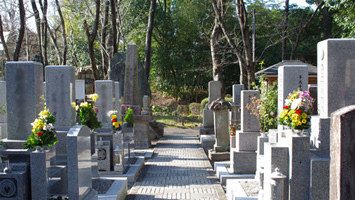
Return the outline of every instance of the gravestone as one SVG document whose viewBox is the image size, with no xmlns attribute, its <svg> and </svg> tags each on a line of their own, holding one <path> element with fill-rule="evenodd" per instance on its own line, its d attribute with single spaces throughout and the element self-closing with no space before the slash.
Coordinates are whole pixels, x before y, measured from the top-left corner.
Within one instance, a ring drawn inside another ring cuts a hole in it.
<svg viewBox="0 0 355 200">
<path fill-rule="evenodd" d="M 129 105 L 139 105 L 138 98 L 139 98 L 138 81 L 138 62 L 137 47 L 136 45 L 132 40 L 128 45 L 127 49 L 126 62 L 125 76 L 124 87 L 125 88 L 124 93 L 124 104 Z"/>
<path fill-rule="evenodd" d="M 118 111 L 118 116 L 120 113 L 120 96 L 121 98 L 120 93 L 120 82 L 115 81 L 114 84 L 114 96 L 115 100 L 114 104 L 115 106 L 115 110 Z M 119 115 L 118 118 L 119 119 L 120 119 Z"/>
<path fill-rule="evenodd" d="M 332 113 L 331 118 L 331 125 L 330 148 L 330 193 L 329 199 L 336 199 L 340 200 L 345 199 L 355 199 L 355 164 L 355 147 L 354 143 L 355 139 L 355 106 L 351 105 L 340 109 Z"/>
<path fill-rule="evenodd" d="M 244 85 L 242 84 L 234 84 L 233 87 L 232 96 L 233 94 L 233 103 L 234 103 L 239 106 L 241 105 L 241 91 L 244 90 Z"/>
<path fill-rule="evenodd" d="M 28 172 L 25 167 L 25 169 L 23 170 L 14 170 L 10 173 L 6 173 L 2 171 L 0 173 L 0 199 L 9 200 L 25 200 L 30 199 L 29 183 L 27 182 L 29 181 Z"/>
<path fill-rule="evenodd" d="M 249 104 L 254 100 L 259 99 L 259 91 L 253 90 L 242 90 L 241 93 L 241 130 L 236 132 L 235 143 L 236 141 L 235 148 L 231 148 L 231 159 L 230 157 L 231 165 L 231 170 L 235 173 L 244 174 L 248 174 L 255 173 L 256 169 L 256 153 L 258 140 L 258 136 L 260 136 L 260 130 L 258 118 L 254 115 L 245 107 Z"/>
<path fill-rule="evenodd" d="M 119 91 L 120 91 L 120 97 L 124 96 L 125 69 L 126 57 L 126 52 L 119 52 L 114 55 L 110 62 L 110 68 L 108 73 L 109 75 L 109 80 L 117 81 L 121 83 Z M 142 105 L 142 101 L 143 95 L 151 95 L 151 93 L 147 77 L 146 78 L 146 73 L 142 65 L 139 61 L 138 66 L 138 83 L 139 95 L 138 102 L 139 100 L 139 105 Z"/>
<path fill-rule="evenodd" d="M 84 100 L 85 98 L 85 80 L 75 80 L 75 99 L 80 99 Z"/>
<path fill-rule="evenodd" d="M 286 65 L 288 66 L 282 66 L 278 68 L 278 117 L 282 111 L 285 104 L 285 101 L 289 95 L 291 93 L 295 90 L 299 89 L 303 91 L 307 91 L 308 87 L 308 67 L 306 66 L 290 66 Z M 285 136 L 283 132 L 284 126 L 282 125 L 278 125 L 278 128 L 279 132 L 278 137 L 282 140 Z"/>
<path fill-rule="evenodd" d="M 210 103 L 221 97 L 221 92 L 222 86 L 221 82 L 217 81 L 210 81 L 208 84 L 209 97 L 209 101 L 205 108 L 203 110 L 203 125 L 204 126 L 200 127 L 199 133 L 200 131 L 200 135 L 210 134 L 214 134 L 214 116 L 213 111 L 207 108 Z"/>
<path fill-rule="evenodd" d="M 355 75 L 355 59 L 354 61 L 355 53 L 354 49 L 355 47 L 355 39 L 328 39 L 318 43 L 318 92 L 318 112 L 321 117 L 330 117 L 331 113 L 342 107 L 355 104 L 355 87 L 353 86 L 353 82 Z"/>
<path fill-rule="evenodd" d="M 87 196 L 93 196 L 98 193 L 92 188 L 91 156 L 90 135 L 90 129 L 86 125 L 82 126 L 73 126 L 69 131 L 67 135 L 67 152 L 70 152 L 67 157 L 68 161 L 67 167 L 68 173 L 68 193 L 69 199 L 76 199 L 80 200 L 85 198 Z"/>
<path fill-rule="evenodd" d="M 98 98 L 95 104 L 98 109 L 98 113 L 97 116 L 99 121 L 102 121 L 102 128 L 99 130 L 106 131 L 111 131 L 112 127 L 111 120 L 110 116 L 107 115 L 108 112 L 114 109 L 113 101 L 114 95 L 114 82 L 110 80 L 98 80 L 100 81 L 95 81 L 95 90 L 99 97 Z"/>
<path fill-rule="evenodd" d="M 4 81 L 0 81 L 0 108 L 4 108 L 6 112 L 6 82 Z M 0 138 L 2 139 L 6 138 L 7 134 L 6 135 L 7 127 L 6 129 L 7 120 L 6 113 L 1 113 L 0 116 Z"/>
<path fill-rule="evenodd" d="M 151 114 L 150 109 L 150 105 L 151 101 L 149 96 L 148 95 L 144 95 L 143 100 L 143 105 L 141 113 L 143 115 L 149 115 Z"/>
<path fill-rule="evenodd" d="M 43 96 L 43 67 L 41 63 L 31 62 L 6 62 L 6 84 L 7 126 L 7 138 L 10 140 L 26 140 L 31 133 L 32 128 L 31 124 L 35 119 L 40 111 L 43 110 Z"/>
<path fill-rule="evenodd" d="M 75 71 L 74 67 L 70 66 L 48 66 L 44 69 L 46 69 L 46 103 L 47 107 L 52 114 L 56 117 L 56 121 L 54 125 L 57 130 L 68 131 L 76 123 L 75 118 L 76 116 L 75 109 L 72 105 L 75 101 Z"/>
</svg>

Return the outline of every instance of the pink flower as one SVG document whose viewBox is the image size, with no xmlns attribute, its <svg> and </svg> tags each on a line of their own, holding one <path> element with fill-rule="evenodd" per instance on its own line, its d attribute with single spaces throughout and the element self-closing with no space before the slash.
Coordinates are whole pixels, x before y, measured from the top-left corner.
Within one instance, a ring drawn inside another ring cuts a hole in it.
<svg viewBox="0 0 355 200">
<path fill-rule="evenodd" d="M 97 107 L 93 107 L 93 108 L 95 111 L 97 115 L 98 111 Z"/>
</svg>

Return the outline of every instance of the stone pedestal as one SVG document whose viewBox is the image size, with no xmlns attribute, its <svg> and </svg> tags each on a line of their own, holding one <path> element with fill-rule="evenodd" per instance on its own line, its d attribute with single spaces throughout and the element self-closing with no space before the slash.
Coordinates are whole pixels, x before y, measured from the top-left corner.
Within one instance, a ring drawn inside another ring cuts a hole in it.
<svg viewBox="0 0 355 200">
<path fill-rule="evenodd" d="M 46 153 L 43 151 L 36 151 L 31 153 L 31 192 L 32 190 L 31 197 L 32 199 L 45 200 L 47 200 L 47 190 L 48 184 L 47 179 L 46 158 Z"/>
<path fill-rule="evenodd" d="M 149 122 L 146 120 L 135 120 L 133 131 L 134 133 L 134 145 L 135 149 L 141 149 L 150 148 L 151 144 L 151 142 L 149 136 Z"/>
<path fill-rule="evenodd" d="M 256 170 L 256 152 L 248 151 L 236 151 L 236 149 L 231 149 L 231 154 L 230 159 L 233 164 L 231 164 L 231 170 L 236 174 L 255 174 Z"/>
<path fill-rule="evenodd" d="M 229 148 L 229 143 L 228 124 L 228 109 L 223 109 L 225 110 L 215 110 L 214 113 L 214 129 L 216 140 L 216 142 L 214 146 L 214 150 L 217 152 L 219 152 L 228 151 L 230 147 Z"/>
<path fill-rule="evenodd" d="M 236 134 L 236 147 L 235 147 L 237 151 L 256 151 L 257 149 L 257 144 L 259 135 L 260 137 L 260 132 L 243 132 L 237 131 Z"/>
<path fill-rule="evenodd" d="M 99 172 L 107 172 L 111 171 L 111 158 L 110 141 L 108 140 L 101 140 L 103 141 L 98 141 L 97 148 L 98 149 L 97 151 L 98 169 Z"/>
</svg>

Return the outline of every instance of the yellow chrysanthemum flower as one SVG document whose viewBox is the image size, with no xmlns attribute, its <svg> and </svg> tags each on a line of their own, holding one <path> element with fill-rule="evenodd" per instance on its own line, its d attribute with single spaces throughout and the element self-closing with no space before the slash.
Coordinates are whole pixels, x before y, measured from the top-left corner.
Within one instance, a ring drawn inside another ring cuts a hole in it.
<svg viewBox="0 0 355 200">
<path fill-rule="evenodd" d="M 307 123 L 307 120 L 306 119 L 302 119 L 302 123 L 305 124 Z"/>
<path fill-rule="evenodd" d="M 76 107 L 76 103 L 74 102 L 72 102 L 71 105 L 73 108 Z"/>
<path fill-rule="evenodd" d="M 96 101 L 98 97 L 99 96 L 95 93 L 91 95 L 92 100 L 95 102 L 96 102 Z"/>
<path fill-rule="evenodd" d="M 306 113 L 302 113 L 301 116 L 302 118 L 306 118 L 307 116 L 307 114 Z"/>
<path fill-rule="evenodd" d="M 117 119 L 117 115 L 112 115 L 111 118 L 113 119 Z"/>
<path fill-rule="evenodd" d="M 113 122 L 113 126 L 115 127 L 119 124 L 117 122 Z"/>
</svg>

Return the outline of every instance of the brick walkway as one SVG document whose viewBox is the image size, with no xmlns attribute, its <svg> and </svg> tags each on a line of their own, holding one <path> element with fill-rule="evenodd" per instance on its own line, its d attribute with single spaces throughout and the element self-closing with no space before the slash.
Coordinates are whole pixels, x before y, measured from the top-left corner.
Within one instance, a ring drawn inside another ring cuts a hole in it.
<svg viewBox="0 0 355 200">
<path fill-rule="evenodd" d="M 144 168 L 137 181 L 130 190 L 126 199 L 132 200 L 143 199 L 141 200 L 156 199 L 214 199 L 222 200 L 226 199 L 224 192 L 213 172 L 209 161 L 200 145 L 197 137 L 198 131 L 185 129 L 165 129 L 165 135 L 157 144 L 155 150 L 155 154 L 153 158 L 146 161 Z"/>
</svg>

